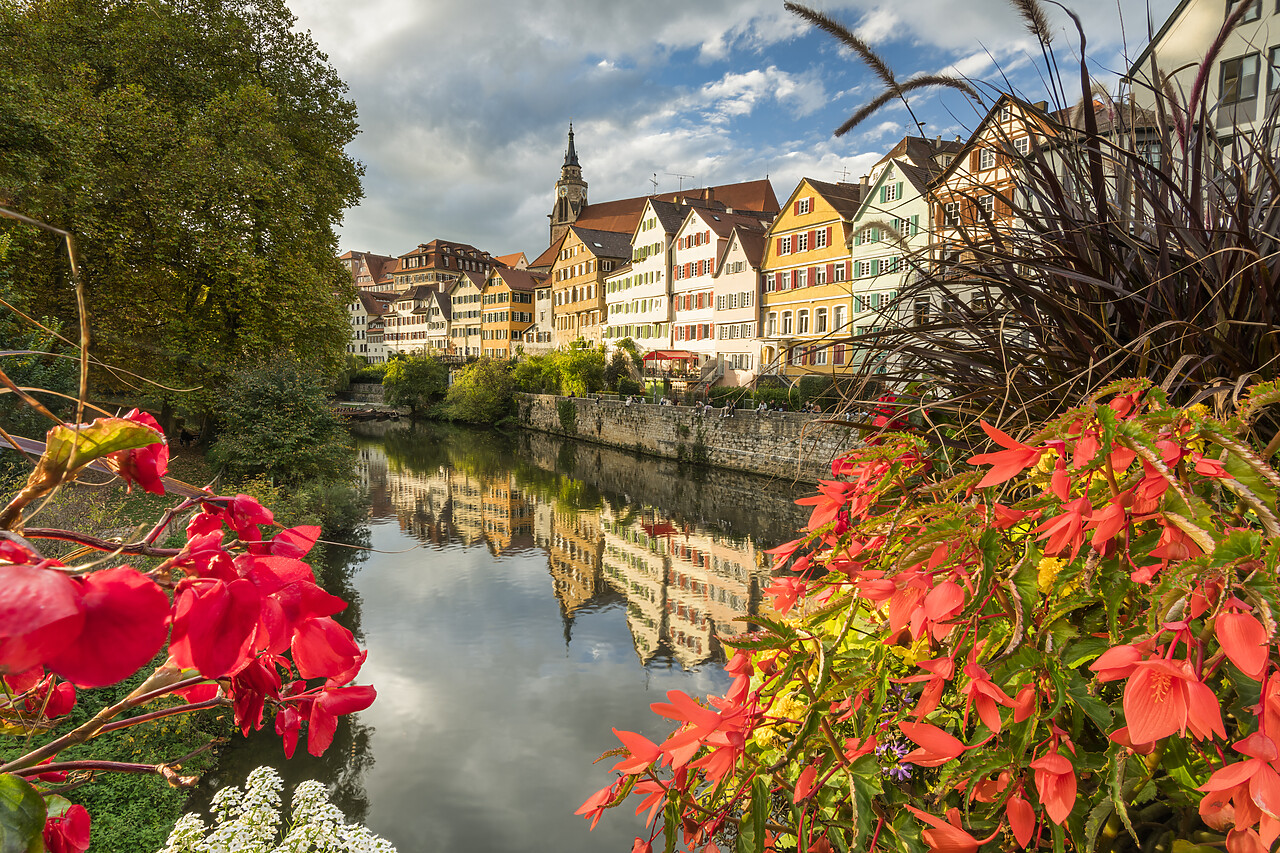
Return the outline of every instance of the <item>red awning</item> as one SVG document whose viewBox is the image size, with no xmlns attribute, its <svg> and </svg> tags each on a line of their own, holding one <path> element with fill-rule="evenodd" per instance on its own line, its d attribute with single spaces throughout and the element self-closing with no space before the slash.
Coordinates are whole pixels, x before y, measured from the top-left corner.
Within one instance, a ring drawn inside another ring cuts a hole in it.
<svg viewBox="0 0 1280 853">
<path fill-rule="evenodd" d="M 644 355 L 643 360 L 647 361 L 654 360 L 697 360 L 697 355 L 687 351 L 665 350 L 655 350 Z"/>
</svg>

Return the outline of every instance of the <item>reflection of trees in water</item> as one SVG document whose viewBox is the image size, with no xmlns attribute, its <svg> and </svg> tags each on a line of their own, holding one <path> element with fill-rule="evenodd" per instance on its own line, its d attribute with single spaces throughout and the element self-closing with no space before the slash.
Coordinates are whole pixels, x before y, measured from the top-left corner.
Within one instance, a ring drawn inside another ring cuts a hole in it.
<svg viewBox="0 0 1280 853">
<path fill-rule="evenodd" d="M 284 780 L 286 798 L 299 783 L 314 779 L 325 784 L 331 793 L 331 800 L 351 822 L 365 823 L 369 812 L 369 798 L 364 786 L 364 776 L 374 763 L 371 741 L 374 729 L 350 717 L 341 717 L 334 740 L 324 755 L 318 758 L 306 752 L 305 732 L 292 759 L 285 758 L 280 736 L 274 732 L 272 720 L 268 719 L 263 729 L 243 738 L 237 733 L 230 744 L 223 748 L 216 768 L 203 776 L 189 798 L 187 810 L 199 813 L 209 819 L 211 799 L 216 791 L 228 785 L 242 786 L 251 771 L 260 766 L 273 766 Z"/>
<path fill-rule="evenodd" d="M 317 545 L 310 555 L 310 561 L 318 583 L 326 591 L 341 598 L 348 603 L 347 607 L 333 618 L 353 633 L 357 640 L 363 641 L 361 622 L 361 600 L 353 582 L 356 571 L 369 557 L 370 534 L 367 526 L 336 541 L 342 544 Z"/>
</svg>

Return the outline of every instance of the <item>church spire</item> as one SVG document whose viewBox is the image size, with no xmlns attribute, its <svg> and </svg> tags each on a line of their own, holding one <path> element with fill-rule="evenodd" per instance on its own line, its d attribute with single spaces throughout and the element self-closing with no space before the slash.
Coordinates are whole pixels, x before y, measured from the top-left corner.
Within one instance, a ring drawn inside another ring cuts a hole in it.
<svg viewBox="0 0 1280 853">
<path fill-rule="evenodd" d="M 574 135 L 572 123 L 570 123 L 568 134 L 568 145 L 563 166 L 572 166 L 576 167 L 580 166 L 577 156 L 574 141 Z"/>
</svg>

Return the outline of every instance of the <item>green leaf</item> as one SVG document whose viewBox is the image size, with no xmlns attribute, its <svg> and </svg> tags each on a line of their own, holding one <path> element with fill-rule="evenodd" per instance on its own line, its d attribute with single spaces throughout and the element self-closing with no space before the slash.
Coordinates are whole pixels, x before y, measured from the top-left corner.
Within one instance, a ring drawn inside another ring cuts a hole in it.
<svg viewBox="0 0 1280 853">
<path fill-rule="evenodd" d="M 1113 722 L 1113 716 L 1109 706 L 1097 698 L 1088 694 L 1088 684 L 1078 675 L 1074 675 L 1066 687 L 1066 691 L 1072 702 L 1080 708 L 1098 727 L 1103 734 L 1109 733 Z"/>
<path fill-rule="evenodd" d="M 1260 558 L 1261 554 L 1262 539 L 1259 532 L 1248 530 L 1239 530 L 1231 533 L 1220 542 L 1212 554 L 1211 565 L 1216 569 L 1242 560 Z"/>
<path fill-rule="evenodd" d="M 1113 645 L 1107 639 L 1094 637 L 1086 637 L 1070 644 L 1065 649 L 1062 655 L 1062 659 L 1066 667 L 1074 669 L 1098 657 Z"/>
<path fill-rule="evenodd" d="M 680 824 L 680 812 L 677 793 L 673 785 L 669 792 L 664 814 L 664 829 L 665 853 L 671 853 L 675 850 L 677 829 Z"/>
<path fill-rule="evenodd" d="M 44 849 L 42 832 L 46 819 L 46 808 L 43 799 L 31 785 L 20 777 L 6 774 L 0 776 L 0 853 L 39 853 Z"/>
<path fill-rule="evenodd" d="M 140 448 L 163 441 L 163 436 L 143 424 L 122 418 L 100 418 L 87 425 L 61 425 L 51 428 L 47 433 L 45 451 L 39 463 L 44 472 L 57 476 L 73 474 L 90 463 L 111 453 Z"/>
<path fill-rule="evenodd" d="M 760 853 L 764 850 L 765 838 L 770 807 L 769 787 L 766 779 L 758 776 L 753 780 L 750 809 L 744 814 L 740 823 L 737 844 L 738 853 Z"/>
</svg>

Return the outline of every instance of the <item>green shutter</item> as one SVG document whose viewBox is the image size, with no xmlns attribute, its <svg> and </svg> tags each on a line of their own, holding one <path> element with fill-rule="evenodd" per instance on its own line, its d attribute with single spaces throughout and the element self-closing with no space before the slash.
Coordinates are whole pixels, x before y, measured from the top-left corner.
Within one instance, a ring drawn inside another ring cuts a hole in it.
<svg viewBox="0 0 1280 853">
<path fill-rule="evenodd" d="M 886 203 L 886 189 L 884 185 L 879 188 L 879 199 L 881 204 Z"/>
<path fill-rule="evenodd" d="M 896 194 L 898 199 L 901 200 L 903 197 L 903 183 L 898 181 L 897 186 L 897 192 Z"/>
<path fill-rule="evenodd" d="M 915 236 L 918 232 L 918 223 L 919 215 L 911 215 L 911 236 Z"/>
</svg>

